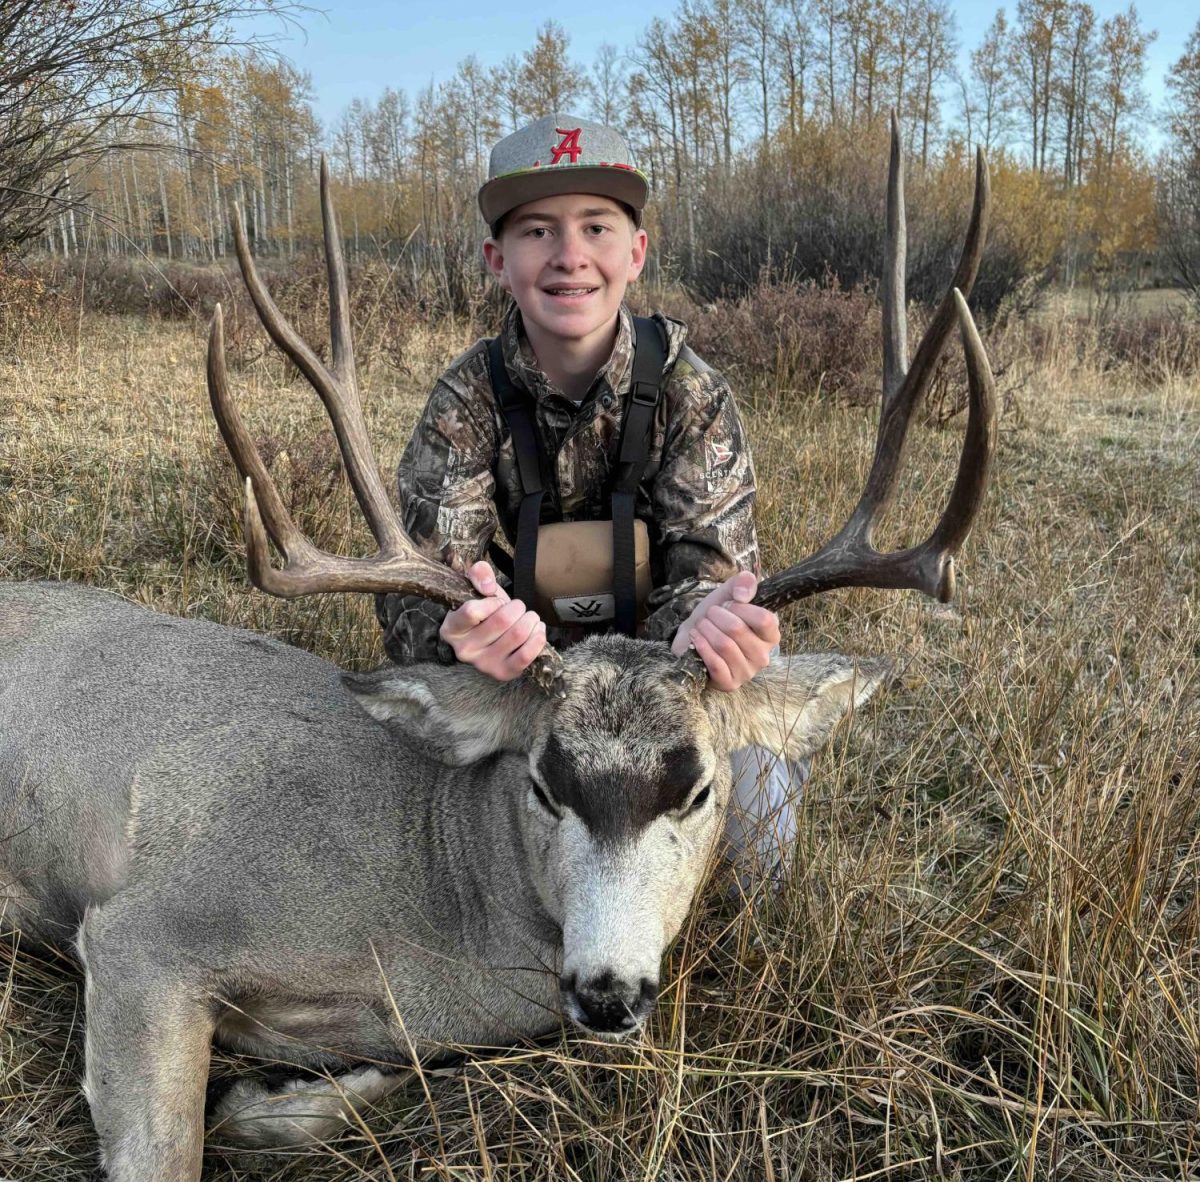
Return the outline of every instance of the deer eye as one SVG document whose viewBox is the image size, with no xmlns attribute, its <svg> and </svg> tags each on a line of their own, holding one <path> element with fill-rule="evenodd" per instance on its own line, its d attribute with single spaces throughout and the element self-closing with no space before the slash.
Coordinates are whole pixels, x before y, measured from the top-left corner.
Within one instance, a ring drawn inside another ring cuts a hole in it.
<svg viewBox="0 0 1200 1182">
<path fill-rule="evenodd" d="M 703 788 L 693 799 L 684 812 L 685 817 L 694 815 L 700 811 L 708 801 L 711 794 L 711 783 Z"/>
<path fill-rule="evenodd" d="M 535 779 L 531 775 L 529 782 L 532 791 L 541 807 L 556 819 L 561 820 L 561 813 L 559 809 L 552 804 L 549 797 Z"/>
</svg>

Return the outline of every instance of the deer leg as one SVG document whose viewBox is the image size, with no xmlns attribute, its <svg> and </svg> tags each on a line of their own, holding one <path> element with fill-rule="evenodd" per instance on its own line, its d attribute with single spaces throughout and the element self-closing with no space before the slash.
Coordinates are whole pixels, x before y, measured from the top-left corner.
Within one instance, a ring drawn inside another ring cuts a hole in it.
<svg viewBox="0 0 1200 1182">
<path fill-rule="evenodd" d="M 240 1079 L 221 1096 L 213 1111 L 212 1134 L 246 1148 L 273 1148 L 326 1142 L 368 1118 L 375 1105 L 410 1079 L 410 1071 L 363 1066 L 330 1078 L 294 1078 L 272 1088 L 256 1078 Z"/>
<path fill-rule="evenodd" d="M 78 942 L 86 973 L 86 1063 L 84 1089 L 99 1138 L 102 1163 L 112 1182 L 198 1182 L 201 1174 L 204 1105 L 213 1021 L 207 998 L 177 970 L 148 954 L 130 925 L 100 908 L 85 919 Z"/>
</svg>

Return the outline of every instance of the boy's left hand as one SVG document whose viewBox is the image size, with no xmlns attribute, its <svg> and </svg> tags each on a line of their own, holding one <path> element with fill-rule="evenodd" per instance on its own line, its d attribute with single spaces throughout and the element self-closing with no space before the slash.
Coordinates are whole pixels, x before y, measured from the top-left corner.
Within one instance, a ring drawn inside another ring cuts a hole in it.
<svg viewBox="0 0 1200 1182">
<path fill-rule="evenodd" d="M 733 576 L 702 599 L 678 630 L 672 644 L 672 651 L 679 656 L 694 646 L 707 668 L 711 685 L 718 690 L 733 691 L 750 680 L 769 663 L 771 653 L 781 639 L 777 614 L 750 603 L 757 590 L 757 580 L 751 572 L 743 571 Z"/>
</svg>

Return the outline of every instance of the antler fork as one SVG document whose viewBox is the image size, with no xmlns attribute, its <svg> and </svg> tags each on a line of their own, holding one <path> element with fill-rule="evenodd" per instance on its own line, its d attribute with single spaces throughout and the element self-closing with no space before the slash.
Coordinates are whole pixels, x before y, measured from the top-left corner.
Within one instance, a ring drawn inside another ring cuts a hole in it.
<svg viewBox="0 0 1200 1182">
<path fill-rule="evenodd" d="M 946 603 L 955 593 L 954 556 L 965 540 L 981 506 L 988 485 L 997 432 L 994 381 L 984 349 L 965 300 L 975 280 L 984 246 L 990 201 L 989 174 L 982 150 L 977 151 L 974 204 L 957 270 L 918 347 L 911 368 L 907 362 L 905 291 L 906 232 L 903 187 L 903 163 L 899 123 L 892 111 L 884 270 L 881 285 L 883 312 L 883 399 L 872 466 L 859 502 L 841 530 L 811 556 L 763 581 L 754 602 L 773 610 L 802 598 L 844 585 L 915 589 Z M 936 527 L 922 544 L 883 554 L 871 545 L 875 525 L 893 498 L 903 459 L 908 428 L 915 408 L 926 391 L 955 320 L 959 326 L 966 358 L 969 393 L 968 421 L 958 471 L 947 505 Z"/>
<path fill-rule="evenodd" d="M 466 577 L 417 551 L 387 497 L 366 429 L 358 391 L 350 321 L 346 269 L 330 193 L 327 162 L 322 156 L 320 174 L 321 203 L 330 299 L 331 366 L 327 368 L 282 315 L 259 276 L 248 246 L 239 210 L 232 219 L 236 251 L 242 274 L 262 324 L 278 347 L 295 363 L 322 400 L 331 421 L 354 494 L 378 544 L 378 554 L 369 558 L 342 557 L 320 550 L 296 527 L 229 393 L 223 341 L 223 314 L 219 304 L 214 312 L 208 344 L 207 379 L 212 407 L 224 440 L 244 482 L 246 491 L 244 519 L 250 582 L 267 593 L 286 598 L 332 591 L 417 594 L 454 609 L 477 595 Z M 527 673 L 546 692 L 561 694 L 562 660 L 548 644 Z M 271 566 L 268 535 L 286 560 L 282 569 Z"/>
</svg>

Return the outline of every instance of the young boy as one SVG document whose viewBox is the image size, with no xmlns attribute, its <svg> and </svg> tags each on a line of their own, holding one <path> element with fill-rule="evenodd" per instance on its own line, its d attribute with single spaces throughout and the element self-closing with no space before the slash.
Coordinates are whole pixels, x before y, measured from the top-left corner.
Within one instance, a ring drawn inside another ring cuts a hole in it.
<svg viewBox="0 0 1200 1182">
<path fill-rule="evenodd" d="M 495 146 L 478 203 L 491 232 L 484 244 L 486 265 L 512 300 L 499 332 L 503 365 L 512 386 L 525 392 L 548 475 L 539 514 L 541 523 L 607 520 L 634 360 L 634 324 L 623 297 L 644 266 L 648 236 L 640 224 L 649 186 L 619 132 L 576 117 L 550 115 L 512 134 Z M 648 526 L 652 583 L 638 635 L 669 642 L 678 654 L 693 645 L 718 690 L 733 691 L 765 667 L 780 637 L 777 616 L 752 604 L 760 562 L 753 520 L 755 472 L 730 387 L 685 346 L 686 326 L 659 316 L 667 360 L 634 512 Z M 409 535 L 425 552 L 465 573 L 481 596 L 451 612 L 413 596 L 381 596 L 377 608 L 389 655 L 399 663 L 460 660 L 501 681 L 518 677 L 548 641 L 562 647 L 587 634 L 580 626 L 541 618 L 527 603 L 511 598 L 483 557 L 498 525 L 514 543 L 524 490 L 514 433 L 493 389 L 486 339 L 457 358 L 436 384 L 398 469 L 400 496 Z M 735 759 L 739 808 L 732 809 L 728 837 L 734 847 L 773 865 L 794 837 L 786 766 L 740 752 Z"/>
</svg>

